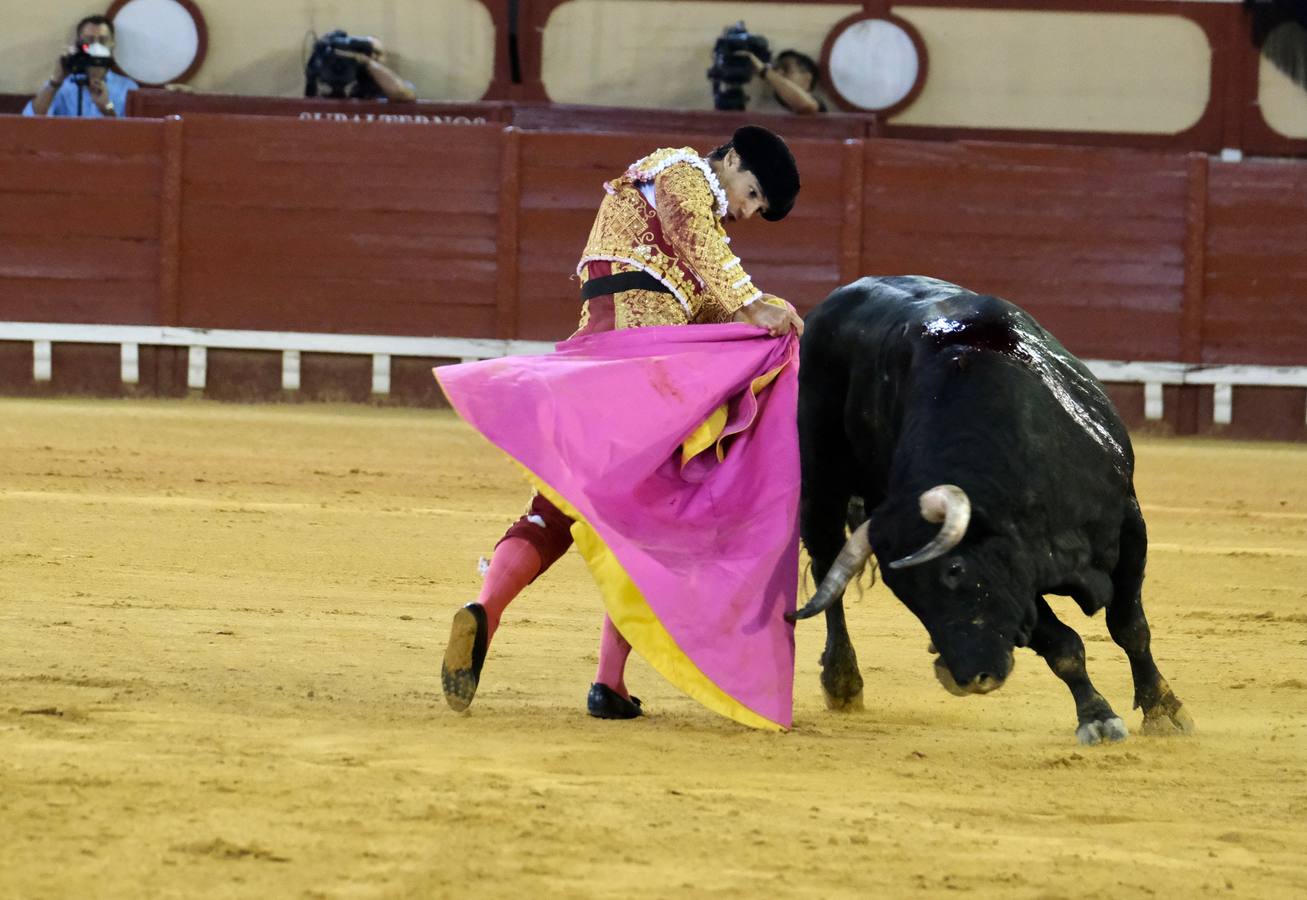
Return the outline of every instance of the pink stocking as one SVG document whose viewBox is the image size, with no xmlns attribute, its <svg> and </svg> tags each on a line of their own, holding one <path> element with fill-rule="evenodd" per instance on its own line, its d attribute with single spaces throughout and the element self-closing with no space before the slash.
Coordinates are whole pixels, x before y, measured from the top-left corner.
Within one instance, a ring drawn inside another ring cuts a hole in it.
<svg viewBox="0 0 1307 900">
<path fill-rule="evenodd" d="M 488 638 L 493 637 L 504 611 L 512 600 L 534 579 L 541 569 L 541 557 L 533 545 L 526 539 L 511 537 L 501 541 L 495 549 L 477 601 L 485 610 L 487 618 Z"/>
<path fill-rule="evenodd" d="M 606 614 L 603 625 L 599 655 L 599 661 L 595 681 L 608 687 L 623 697 L 629 699 L 629 694 L 624 683 L 624 668 L 632 647 L 622 636 Z"/>
</svg>

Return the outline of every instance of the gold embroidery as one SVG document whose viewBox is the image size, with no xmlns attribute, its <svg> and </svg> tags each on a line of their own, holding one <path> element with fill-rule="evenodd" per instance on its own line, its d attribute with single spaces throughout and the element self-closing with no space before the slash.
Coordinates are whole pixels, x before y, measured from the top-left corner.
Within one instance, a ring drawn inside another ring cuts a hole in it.
<svg viewBox="0 0 1307 900">
<path fill-rule="evenodd" d="M 654 308 L 671 304 L 679 307 L 680 321 L 702 323 L 729 322 L 739 308 L 759 294 L 737 262 L 726 268 L 734 260 L 717 212 L 722 198 L 700 166 L 705 164 L 687 148 L 664 148 L 636 163 L 621 177 L 605 185 L 608 192 L 593 225 L 578 268 L 581 272 L 589 261 L 611 260 L 614 272 L 644 269 L 674 291 L 673 295 L 651 294 L 661 299 L 656 305 L 647 296 L 631 301 L 624 321 L 671 324 L 672 313 Z M 652 179 L 657 210 L 653 210 L 641 194 L 638 182 Z M 665 244 L 660 247 L 648 222 L 657 215 Z"/>
<path fill-rule="evenodd" d="M 631 290 L 614 295 L 615 328 L 619 330 L 629 328 L 671 325 L 683 325 L 689 323 L 684 311 L 673 296 L 664 293 L 641 290 Z"/>
<path fill-rule="evenodd" d="M 758 293 L 740 266 L 725 267 L 735 258 L 726 240 L 726 233 L 719 219 L 712 213 L 714 199 L 708 183 L 694 167 L 677 164 L 667 168 L 655 181 L 655 197 L 665 236 L 689 268 L 696 273 L 701 283 L 697 295 L 698 304 L 692 303 L 693 320 L 697 322 L 729 322 L 735 312 Z"/>
</svg>

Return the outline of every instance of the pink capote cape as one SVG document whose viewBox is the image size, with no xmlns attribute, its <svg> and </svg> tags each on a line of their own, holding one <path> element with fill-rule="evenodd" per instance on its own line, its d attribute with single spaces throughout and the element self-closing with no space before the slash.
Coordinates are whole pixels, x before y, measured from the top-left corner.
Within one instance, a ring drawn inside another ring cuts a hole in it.
<svg viewBox="0 0 1307 900">
<path fill-rule="evenodd" d="M 454 408 L 465 420 L 524 467 L 539 491 L 574 518 L 573 535 L 601 590 L 610 617 L 635 650 L 683 691 L 716 711 L 756 728 L 787 728 L 791 726 L 794 659 L 793 626 L 783 619 L 795 606 L 797 588 L 799 472 L 796 421 L 798 353 L 796 337 L 772 338 L 755 326 L 732 324 L 637 328 L 575 337 L 545 356 L 504 358 L 436 368 L 436 376 Z"/>
</svg>

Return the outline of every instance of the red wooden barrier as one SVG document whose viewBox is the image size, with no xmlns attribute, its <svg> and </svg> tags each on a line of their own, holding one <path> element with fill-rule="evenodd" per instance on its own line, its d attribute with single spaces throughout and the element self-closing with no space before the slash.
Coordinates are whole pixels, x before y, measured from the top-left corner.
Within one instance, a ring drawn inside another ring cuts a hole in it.
<svg viewBox="0 0 1307 900">
<path fill-rule="evenodd" d="M 129 93 L 126 114 L 134 118 L 160 118 L 175 115 L 210 114 L 286 117 L 319 120 L 358 121 L 401 124 L 440 125 L 484 124 L 493 122 L 508 123 L 512 117 L 512 105 L 500 102 L 457 103 L 424 101 L 405 103 L 359 100 L 334 100 L 323 98 L 295 98 L 191 93 L 163 90 L 143 89 Z"/>
<path fill-rule="evenodd" d="M 20 114 L 28 102 L 32 99 L 32 95 L 28 94 L 0 94 L 0 114 Z"/>
<path fill-rule="evenodd" d="M 1307 359 L 1307 257 L 1307 165 L 1248 161 L 1237 164 L 1211 164 L 1205 251 L 1205 314 L 1202 325 L 1202 361 L 1282 365 L 1302 365 Z"/>
<path fill-rule="evenodd" d="M 386 128 L 383 135 L 367 124 L 301 121 L 273 118 L 187 116 L 184 127 L 180 278 L 181 322 L 198 327 L 299 331 L 493 337 L 497 334 L 496 281 L 501 129 L 493 125 L 442 130 L 437 142 L 424 129 Z"/>
<path fill-rule="evenodd" d="M 1179 317 L 1183 299 L 1187 166 L 1184 157 L 1119 150 L 869 141 L 866 150 L 862 265 L 867 272 L 929 274 L 1012 300 L 1030 310 L 1074 352 L 1088 357 L 1151 360 L 1179 360 L 1181 345 Z"/>
<path fill-rule="evenodd" d="M 520 131 L 495 125 L 432 129 L 282 118 L 189 115 L 183 119 L 113 122 L 0 117 L 0 322 L 143 324 L 258 331 L 555 340 L 570 334 L 580 309 L 573 273 L 606 181 L 655 147 L 688 144 L 705 152 L 726 135 Z M 805 185 L 795 210 L 785 222 L 733 224 L 734 246 L 760 287 L 809 308 L 836 286 L 864 274 L 927 273 L 1010 299 L 1030 309 L 1075 352 L 1089 358 L 1215 364 L 1303 366 L 1307 359 L 1307 258 L 1298 251 L 1307 238 L 1307 164 L 1291 162 L 1212 163 L 1207 157 L 1109 149 L 793 138 Z M 1260 433 L 1303 438 L 1303 388 L 1291 375 L 1265 383 L 1295 387 L 1237 387 L 1235 423 Z M 1230 394 L 1191 384 L 1166 390 L 1166 416 L 1181 431 L 1201 430 Z M 141 383 L 165 392 L 185 384 L 185 349 L 141 350 Z M 0 340 L 0 382 L 30 379 L 32 345 Z M 220 392 L 223 372 L 244 378 L 245 351 L 216 350 L 211 357 L 213 391 Z M 305 352 L 303 390 L 327 397 L 315 373 L 341 368 Z M 88 386 L 114 378 L 117 357 L 107 350 Z M 279 383 L 275 356 L 259 362 L 258 382 Z M 1257 419 L 1255 411 L 1295 408 L 1292 423 Z M 1140 390 L 1127 389 L 1122 402 L 1141 406 Z M 62 371 L 69 351 L 56 348 L 54 366 Z"/>
<path fill-rule="evenodd" d="M 162 122 L 150 121 L 108 123 L 76 119 L 6 118 L 0 130 L 0 320 L 101 323 L 153 323 L 159 319 L 159 278 L 160 198 L 163 173 Z"/>
<path fill-rule="evenodd" d="M 758 124 L 784 134 L 787 138 L 856 139 L 868 136 L 876 127 L 875 116 L 836 113 L 811 116 L 746 112 L 667 110 L 520 102 L 511 106 L 511 122 L 518 127 L 531 130 L 595 133 L 702 135 L 718 138 L 745 124 Z"/>
</svg>

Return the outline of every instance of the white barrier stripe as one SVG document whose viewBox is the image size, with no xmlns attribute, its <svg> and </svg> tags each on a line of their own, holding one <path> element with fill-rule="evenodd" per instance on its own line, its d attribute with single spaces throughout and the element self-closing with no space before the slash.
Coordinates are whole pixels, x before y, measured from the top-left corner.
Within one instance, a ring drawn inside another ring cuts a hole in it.
<svg viewBox="0 0 1307 900">
<path fill-rule="evenodd" d="M 1233 395 L 1232 384 L 1215 384 L 1213 398 L 1213 423 L 1218 424 L 1230 424 L 1232 420 L 1232 403 Z"/>
<path fill-rule="evenodd" d="M 391 375 L 390 358 L 388 354 L 377 353 L 373 354 L 372 381 L 372 394 L 389 395 L 391 386 Z"/>
<path fill-rule="evenodd" d="M 1185 375 L 1185 384 L 1213 384 L 1257 386 L 1307 387 L 1307 367 L 1288 367 L 1245 365 L 1195 365 Z"/>
<path fill-rule="evenodd" d="M 1091 360 L 1084 360 L 1085 364 L 1098 379 L 1105 382 L 1145 383 L 1150 382 L 1161 384 L 1183 384 L 1188 366 L 1182 363 L 1154 362 L 1130 362 Z"/>
<path fill-rule="evenodd" d="M 282 354 L 282 389 L 288 391 L 296 391 L 300 390 L 301 355 L 299 350 L 285 350 Z"/>
<path fill-rule="evenodd" d="M 1149 381 L 1144 384 L 1144 414 L 1146 419 L 1157 420 L 1164 418 L 1164 387 L 1162 383 Z"/>
<path fill-rule="evenodd" d="M 423 337 L 181 328 L 154 326 L 92 325 L 53 323 L 0 322 L 0 340 L 93 343 L 133 343 L 150 346 L 201 346 L 211 349 L 221 349 L 317 352 L 368 355 L 378 353 L 394 356 L 449 359 L 484 359 L 515 355 L 543 354 L 553 351 L 555 342 L 463 338 Z"/>
<path fill-rule="evenodd" d="M 48 382 L 52 380 L 52 341 L 38 339 L 33 342 L 33 379 L 38 382 Z"/>
<path fill-rule="evenodd" d="M 204 360 L 204 349 L 295 351 L 299 353 L 332 353 L 470 361 L 528 354 L 546 354 L 554 349 L 553 341 L 508 341 L 461 337 L 412 337 L 389 334 L 329 334 L 309 332 L 260 332 L 249 330 L 163 327 L 159 325 L 87 325 L 0 320 L 0 341 L 32 341 L 34 346 L 33 375 L 39 380 L 47 380 L 51 345 L 61 341 L 76 344 L 105 344 L 191 347 L 191 369 Z M 1204 384 L 1307 388 L 1307 366 L 1214 366 L 1198 363 L 1116 361 L 1112 359 L 1086 359 L 1085 364 L 1098 380 L 1134 384 Z M 198 378 L 203 386 L 203 371 Z"/>
<path fill-rule="evenodd" d="M 193 346 L 189 347 L 188 354 L 187 377 L 187 385 L 189 389 L 202 390 L 206 387 L 207 365 L 207 348 L 203 346 Z"/>
<path fill-rule="evenodd" d="M 121 379 L 124 384 L 139 384 L 139 344 L 126 342 L 121 345 L 120 356 L 120 365 Z"/>
</svg>

